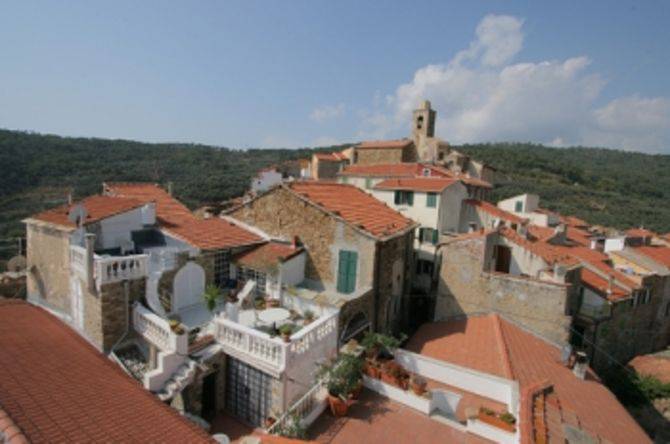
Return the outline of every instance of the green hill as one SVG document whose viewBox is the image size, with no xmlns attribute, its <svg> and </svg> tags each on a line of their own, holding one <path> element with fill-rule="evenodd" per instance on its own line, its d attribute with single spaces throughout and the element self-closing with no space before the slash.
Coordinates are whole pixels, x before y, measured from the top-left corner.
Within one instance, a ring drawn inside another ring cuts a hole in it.
<svg viewBox="0 0 670 444">
<path fill-rule="evenodd" d="M 193 208 L 204 203 L 220 201 L 240 195 L 247 189 L 250 179 L 257 170 L 280 161 L 311 156 L 311 149 L 258 149 L 240 150 L 188 144 L 152 144 L 121 140 L 72 138 L 4 130 L 0 130 L 0 258 L 12 254 L 13 238 L 24 234 L 21 219 L 37 211 L 64 203 L 71 189 L 76 197 L 100 192 L 102 181 L 151 181 L 162 183 L 172 182 L 175 195 Z M 670 231 L 670 208 L 667 203 L 670 196 L 670 155 L 654 155 L 588 148 L 552 149 L 537 144 L 503 144 L 465 145 L 456 148 L 499 169 L 501 180 L 493 195 L 497 199 L 524 192 L 540 193 L 543 206 L 597 223 L 618 227 L 636 226 L 642 223 L 647 227 L 664 232 Z"/>
</svg>

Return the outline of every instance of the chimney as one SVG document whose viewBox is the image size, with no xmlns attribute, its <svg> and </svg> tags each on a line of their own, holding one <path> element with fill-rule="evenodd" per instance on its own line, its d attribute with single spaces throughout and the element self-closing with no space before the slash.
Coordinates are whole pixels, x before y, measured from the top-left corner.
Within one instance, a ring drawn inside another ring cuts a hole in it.
<svg viewBox="0 0 670 444">
<path fill-rule="evenodd" d="M 170 196 L 174 195 L 173 194 L 173 183 L 171 180 L 167 185 L 167 191 Z"/>
<path fill-rule="evenodd" d="M 96 289 L 94 279 L 94 247 L 95 243 L 96 235 L 91 233 L 86 233 L 84 241 L 85 241 L 86 257 L 86 281 L 88 289 L 90 292 L 95 294 Z"/>
<path fill-rule="evenodd" d="M 571 364 L 571 358 L 573 354 L 572 346 L 569 344 L 567 344 L 562 347 L 561 352 L 561 361 L 564 366 L 569 367 Z"/>
<path fill-rule="evenodd" d="M 581 351 L 577 351 L 575 355 L 575 363 L 573 369 L 573 373 L 578 379 L 584 380 L 586 375 L 586 371 L 588 366 L 588 358 L 585 352 Z"/>
<path fill-rule="evenodd" d="M 300 239 L 297 235 L 293 237 L 291 246 L 294 250 L 299 248 L 301 245 Z"/>
<path fill-rule="evenodd" d="M 610 295 L 611 295 L 613 291 L 614 279 L 613 275 L 608 275 L 608 283 L 607 294 Z"/>
</svg>

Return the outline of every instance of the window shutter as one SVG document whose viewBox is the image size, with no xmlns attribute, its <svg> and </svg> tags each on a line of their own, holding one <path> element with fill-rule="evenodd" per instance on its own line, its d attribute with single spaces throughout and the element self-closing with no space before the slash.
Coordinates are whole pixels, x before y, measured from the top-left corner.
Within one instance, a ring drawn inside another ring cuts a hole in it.
<svg viewBox="0 0 670 444">
<path fill-rule="evenodd" d="M 414 193 L 410 191 L 411 192 L 407 192 L 407 203 L 410 207 L 411 206 L 413 205 L 413 201 Z"/>
<path fill-rule="evenodd" d="M 337 287 L 337 291 L 341 293 L 345 293 L 347 285 L 347 262 L 348 252 L 340 250 L 339 255 L 338 270 Z"/>
<path fill-rule="evenodd" d="M 351 293 L 355 290 L 356 284 L 356 278 L 357 256 L 357 252 L 349 252 L 348 264 L 347 271 L 347 293 Z"/>
<path fill-rule="evenodd" d="M 395 191 L 394 196 L 394 203 L 399 206 L 401 199 L 400 200 L 401 192 L 399 191 Z"/>
<path fill-rule="evenodd" d="M 436 193 L 428 193 L 427 196 L 427 207 L 431 207 L 432 208 L 436 207 L 436 203 L 437 197 Z"/>
<path fill-rule="evenodd" d="M 433 229 L 432 232 L 433 235 L 432 242 L 434 245 L 438 243 L 439 239 L 439 231 L 435 229 Z"/>
</svg>

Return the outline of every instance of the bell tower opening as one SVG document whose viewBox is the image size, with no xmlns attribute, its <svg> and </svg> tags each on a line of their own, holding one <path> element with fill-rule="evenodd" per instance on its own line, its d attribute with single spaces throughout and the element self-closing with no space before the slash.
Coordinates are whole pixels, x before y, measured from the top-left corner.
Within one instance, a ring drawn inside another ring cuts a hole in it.
<svg viewBox="0 0 670 444">
<path fill-rule="evenodd" d="M 434 137 L 436 112 L 431 107 L 430 101 L 426 100 L 421 103 L 418 109 L 414 110 L 413 115 L 413 137 L 416 143 L 419 137 Z"/>
</svg>

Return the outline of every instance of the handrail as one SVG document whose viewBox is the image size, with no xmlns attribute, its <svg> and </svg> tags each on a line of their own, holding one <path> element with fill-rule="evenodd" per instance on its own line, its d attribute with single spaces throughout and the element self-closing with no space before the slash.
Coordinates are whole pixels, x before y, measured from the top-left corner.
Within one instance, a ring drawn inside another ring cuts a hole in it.
<svg viewBox="0 0 670 444">
<path fill-rule="evenodd" d="M 304 421 L 307 416 L 314 410 L 316 403 L 325 401 L 322 399 L 320 400 L 316 397 L 325 390 L 325 385 L 322 380 L 320 380 L 299 399 L 273 424 L 265 431 L 269 434 L 277 434 L 281 432 L 282 428 L 286 426 L 287 421 L 296 413 L 300 421 Z M 304 425 L 308 426 L 309 424 Z"/>
<path fill-rule="evenodd" d="M 129 279 L 136 279 L 146 277 L 148 268 L 147 266 L 149 256 L 146 254 L 140 254 L 136 255 L 103 257 L 95 256 L 95 277 L 98 288 L 104 284 L 116 282 Z"/>
<path fill-rule="evenodd" d="M 164 319 L 147 309 L 139 303 L 136 303 L 133 309 L 133 326 L 136 332 L 149 342 L 157 347 L 162 351 L 171 351 L 183 354 L 187 353 L 188 347 L 188 335 L 184 334 L 178 335 L 172 331 L 168 322 Z"/>
</svg>

